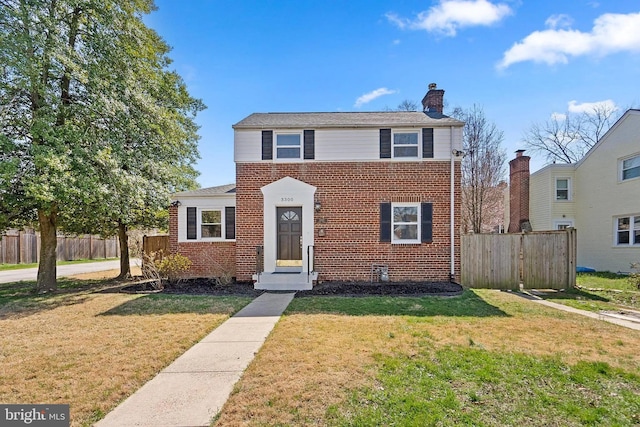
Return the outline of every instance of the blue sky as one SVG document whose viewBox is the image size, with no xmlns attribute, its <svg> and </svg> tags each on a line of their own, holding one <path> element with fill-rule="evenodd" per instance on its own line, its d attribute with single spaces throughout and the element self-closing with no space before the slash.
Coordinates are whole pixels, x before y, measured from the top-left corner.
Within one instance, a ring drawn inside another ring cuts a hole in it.
<svg viewBox="0 0 640 427">
<path fill-rule="evenodd" d="M 544 122 L 553 114 L 584 109 L 595 103 L 607 102 L 622 110 L 640 104 L 640 2 L 636 0 L 397 0 L 308 1 L 304 0 L 251 1 L 233 0 L 155 0 L 159 10 L 144 18 L 172 47 L 173 68 L 182 75 L 192 95 L 202 99 L 208 108 L 196 118 L 201 127 L 199 183 L 205 187 L 235 182 L 232 125 L 254 112 L 337 111 L 379 111 L 398 106 L 404 99 L 419 103 L 433 81 L 445 92 L 446 110 L 478 104 L 505 135 L 504 145 L 510 159 L 516 149 L 523 147 L 522 134 L 534 122 Z M 532 171 L 544 166 L 544 158 L 532 157 Z"/>
</svg>

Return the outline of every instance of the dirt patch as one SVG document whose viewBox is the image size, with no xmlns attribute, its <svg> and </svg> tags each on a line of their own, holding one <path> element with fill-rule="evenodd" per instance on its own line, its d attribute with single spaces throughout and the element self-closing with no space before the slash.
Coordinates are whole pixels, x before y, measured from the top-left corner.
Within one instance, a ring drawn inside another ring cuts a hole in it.
<svg viewBox="0 0 640 427">
<path fill-rule="evenodd" d="M 369 296 L 373 295 L 382 296 L 398 296 L 457 295 L 464 290 L 460 284 L 445 282 L 399 282 L 381 283 L 332 281 L 318 284 L 311 290 L 297 292 L 295 297 L 326 296 Z M 168 294 L 214 295 L 227 296 L 258 296 L 265 291 L 253 289 L 253 283 L 233 283 L 226 285 L 220 285 L 211 279 L 187 279 L 175 285 L 166 285 L 162 292 Z M 146 292 L 152 289 L 148 283 L 131 284 L 120 289 L 124 292 Z"/>
</svg>

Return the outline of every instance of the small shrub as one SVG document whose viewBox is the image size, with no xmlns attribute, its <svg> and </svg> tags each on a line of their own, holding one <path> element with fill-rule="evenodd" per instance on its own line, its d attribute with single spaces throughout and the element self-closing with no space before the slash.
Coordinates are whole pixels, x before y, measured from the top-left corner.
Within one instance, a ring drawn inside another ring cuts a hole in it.
<svg viewBox="0 0 640 427">
<path fill-rule="evenodd" d="M 170 284 L 176 284 L 183 276 L 184 272 L 188 271 L 191 267 L 192 263 L 190 259 L 180 254 L 172 254 L 165 256 L 160 260 L 155 262 L 156 267 L 161 276 L 166 278 Z"/>
<path fill-rule="evenodd" d="M 633 286 L 640 290 L 640 262 L 630 263 L 632 271 L 629 275 L 628 278 L 629 283 Z"/>
</svg>

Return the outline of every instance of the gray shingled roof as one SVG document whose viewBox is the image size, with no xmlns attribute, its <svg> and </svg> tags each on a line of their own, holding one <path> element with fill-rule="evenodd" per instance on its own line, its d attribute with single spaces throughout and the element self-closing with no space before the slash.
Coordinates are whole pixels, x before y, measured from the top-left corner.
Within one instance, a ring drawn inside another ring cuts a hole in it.
<svg viewBox="0 0 640 427">
<path fill-rule="evenodd" d="M 462 126 L 463 122 L 441 114 L 431 112 L 427 113 L 423 112 L 325 112 L 311 113 L 254 113 L 234 125 L 234 129 L 290 128 L 324 128 L 404 126 Z"/>
<path fill-rule="evenodd" d="M 212 187 L 202 188 L 194 190 L 175 193 L 172 196 L 174 199 L 180 197 L 191 197 L 210 196 L 214 195 L 235 194 L 236 190 L 236 183 Z"/>
</svg>

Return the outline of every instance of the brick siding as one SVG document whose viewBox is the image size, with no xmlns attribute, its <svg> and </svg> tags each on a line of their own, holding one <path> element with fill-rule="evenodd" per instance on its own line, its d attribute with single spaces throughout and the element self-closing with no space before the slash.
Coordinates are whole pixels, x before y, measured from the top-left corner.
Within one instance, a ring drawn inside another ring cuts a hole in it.
<svg viewBox="0 0 640 427">
<path fill-rule="evenodd" d="M 169 208 L 169 218 L 170 238 L 169 247 L 170 253 L 174 254 L 178 253 L 190 259 L 192 263 L 192 267 L 186 276 L 191 277 L 213 277 L 218 276 L 223 273 L 229 272 L 234 278 L 236 275 L 235 267 L 236 249 L 236 242 L 231 241 L 219 242 L 203 242 L 199 241 L 187 242 L 178 242 L 178 208 L 173 206 Z"/>
<path fill-rule="evenodd" d="M 261 187 L 288 176 L 317 187 L 316 198 L 322 205 L 320 212 L 315 212 L 315 270 L 319 272 L 319 280 L 369 280 L 371 264 L 376 263 L 388 264 L 390 280 L 448 280 L 450 267 L 450 162 L 310 162 L 280 164 L 265 162 L 261 163 L 237 163 L 236 168 L 236 267 L 238 280 L 250 280 L 255 268 L 255 247 L 263 244 L 263 198 Z M 381 202 L 433 202 L 433 243 L 399 245 L 379 242 L 379 207 Z M 455 259 L 455 273 L 459 277 L 460 166 L 455 164 L 455 210 L 456 214 Z M 320 228 L 325 230 L 324 236 L 317 235 Z"/>
</svg>

